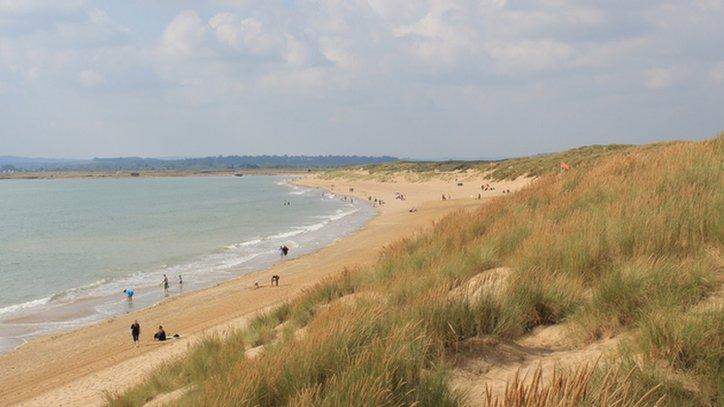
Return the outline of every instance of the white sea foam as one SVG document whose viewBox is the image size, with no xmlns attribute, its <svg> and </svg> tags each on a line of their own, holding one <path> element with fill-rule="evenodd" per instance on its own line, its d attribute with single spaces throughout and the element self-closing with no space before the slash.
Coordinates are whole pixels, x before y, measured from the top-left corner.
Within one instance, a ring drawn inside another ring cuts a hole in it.
<svg viewBox="0 0 724 407">
<path fill-rule="evenodd" d="M 176 275 L 184 275 L 184 290 L 206 287 L 244 272 L 267 266 L 278 260 L 278 247 L 281 242 L 294 249 L 292 255 L 300 255 L 330 243 L 361 224 L 366 217 L 352 218 L 360 221 L 344 222 L 339 221 L 360 212 L 360 206 L 347 204 L 341 209 L 336 209 L 332 213 L 306 217 L 317 220 L 306 224 L 292 226 L 283 231 L 250 237 L 240 242 L 220 247 L 218 251 L 188 259 L 176 264 L 161 264 L 153 270 L 139 270 L 124 276 L 104 278 L 82 286 L 61 291 L 50 296 L 0 308 L 0 330 L 3 322 L 12 319 L 14 315 L 39 315 L 47 309 L 64 309 L 84 298 L 93 299 L 95 313 L 91 316 L 64 321 L 56 321 L 39 324 L 42 333 L 79 326 L 110 316 L 129 311 L 129 304 L 124 300 L 121 291 L 128 286 L 136 290 L 133 303 L 135 309 L 163 301 L 164 297 L 160 285 L 163 274 L 167 274 L 172 284 L 172 295 L 179 292 Z M 292 186 L 283 180 L 275 183 L 291 188 L 291 193 L 302 195 L 310 190 Z M 335 195 L 327 196 L 322 199 L 336 200 Z M 332 228 L 324 228 L 338 222 L 340 226 Z M 0 352 L 7 349 L 0 345 Z M 38 331 L 27 335 L 38 335 Z M 372 213 L 371 209 L 365 213 Z"/>
<path fill-rule="evenodd" d="M 15 312 L 40 306 L 47 304 L 52 300 L 52 296 L 42 298 L 25 302 L 24 303 L 16 304 L 0 308 L 0 315 L 2 315 Z"/>
</svg>

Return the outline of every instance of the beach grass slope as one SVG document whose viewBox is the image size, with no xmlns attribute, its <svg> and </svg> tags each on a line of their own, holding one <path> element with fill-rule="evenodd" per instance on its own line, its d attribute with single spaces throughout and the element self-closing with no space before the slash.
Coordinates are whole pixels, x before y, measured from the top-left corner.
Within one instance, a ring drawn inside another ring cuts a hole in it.
<svg viewBox="0 0 724 407">
<path fill-rule="evenodd" d="M 724 236 L 724 135 L 700 142 L 677 142 L 645 146 L 596 147 L 597 155 L 578 162 L 568 158 L 571 169 L 561 173 L 553 162 L 540 163 L 541 156 L 498 165 L 499 179 L 534 174 L 539 179 L 521 191 L 492 200 L 476 210 L 455 213 L 438 222 L 430 232 L 390 245 L 372 267 L 345 271 L 271 311 L 258 316 L 248 327 L 223 339 L 210 337 L 193 347 L 185 357 L 169 362 L 136 387 L 106 397 L 109 406 L 139 406 L 174 391 L 173 405 L 339 406 L 402 405 L 449 406 L 471 404 L 495 406 L 610 405 L 722 405 L 724 401 L 724 313 L 721 300 L 722 263 L 720 253 Z M 524 381 L 513 377 L 504 393 L 489 392 L 484 399 L 472 399 L 466 390 L 450 386 L 450 379 L 460 353 L 474 345 L 495 352 L 498 343 L 516 341 L 531 335 L 537 328 L 561 325 L 574 350 L 609 338 L 621 338 L 611 355 L 573 369 L 557 369 L 551 377 L 540 372 Z M 560 155 L 545 160 L 562 161 Z"/>
</svg>

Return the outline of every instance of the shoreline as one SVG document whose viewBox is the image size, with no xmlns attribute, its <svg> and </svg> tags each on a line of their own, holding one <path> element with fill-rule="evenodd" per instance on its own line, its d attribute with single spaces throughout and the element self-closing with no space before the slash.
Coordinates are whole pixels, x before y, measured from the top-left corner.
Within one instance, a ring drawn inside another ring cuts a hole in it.
<svg viewBox="0 0 724 407">
<path fill-rule="evenodd" d="M 235 171 L 229 170 L 132 170 L 106 171 L 36 171 L 5 173 L 0 173 L 0 180 L 47 180 L 70 179 L 92 179 L 115 178 L 147 178 L 170 177 L 195 177 L 218 176 L 236 176 L 259 175 L 302 176 L 308 174 L 307 169 L 281 168 L 270 168 L 266 169 L 240 169 Z"/>
<path fill-rule="evenodd" d="M 135 296 L 133 303 L 121 300 L 117 292 L 91 293 L 69 300 L 54 303 L 52 298 L 61 297 L 67 292 L 78 291 L 88 287 L 98 288 L 97 281 L 84 286 L 70 288 L 60 292 L 53 293 L 48 296 L 0 308 L 0 327 L 4 333 L 0 340 L 0 355 L 16 351 L 37 338 L 71 331 L 94 325 L 119 316 L 137 312 L 158 305 L 175 297 L 186 295 L 215 286 L 242 276 L 272 267 L 281 261 L 276 254 L 270 255 L 267 250 L 256 252 L 247 259 L 232 266 L 222 274 L 203 282 L 185 281 L 184 287 L 174 285 L 167 295 L 156 293 L 156 284 L 132 285 L 139 295 L 144 291 L 146 298 Z M 309 230 L 297 237 L 289 237 L 291 244 L 302 238 L 300 249 L 294 251 L 288 260 L 294 259 L 314 252 L 330 244 L 355 232 L 376 216 L 374 208 L 365 202 L 357 203 L 345 216 L 330 220 L 323 228 Z M 291 175 L 275 183 L 291 190 L 300 190 L 299 186 L 293 184 L 295 177 Z M 137 274 L 126 276 L 119 276 L 102 284 L 117 284 L 122 281 L 135 278 Z M 170 268 L 191 264 L 208 255 L 200 255 Z M 301 187 L 307 195 L 313 193 L 317 188 Z M 286 230 L 298 230 L 304 226 L 291 225 Z M 277 235 L 259 237 L 258 242 L 265 241 Z M 249 242 L 232 243 L 231 246 L 244 245 Z M 310 238 L 313 243 L 310 247 L 304 243 L 310 243 Z M 101 312 L 98 307 L 105 309 Z"/>
<path fill-rule="evenodd" d="M 382 183 L 371 181 L 324 180 L 307 176 L 293 182 L 299 185 L 315 188 L 330 188 L 334 194 L 344 191 L 360 200 L 374 195 L 387 201 L 373 218 L 359 230 L 310 254 L 283 262 L 270 268 L 250 273 L 202 290 L 171 298 L 158 305 L 75 330 L 37 338 L 15 351 L 0 355 L 0 397 L 6 402 L 27 405 L 48 405 L 69 404 L 97 405 L 103 402 L 103 391 L 120 391 L 136 383 L 160 364 L 185 353 L 189 346 L 206 335 L 223 335 L 231 329 L 241 327 L 258 312 L 292 298 L 325 278 L 336 275 L 346 268 L 362 267 L 374 263 L 380 250 L 392 242 L 409 237 L 430 227 L 439 219 L 452 211 L 473 209 L 486 200 L 463 199 L 479 189 L 473 184 L 458 188 L 448 180 L 419 183 Z M 164 324 L 169 333 L 182 333 L 182 339 L 164 343 L 153 343 L 148 338 L 155 324 Z M 127 329 L 133 319 L 138 319 L 142 326 L 142 347 L 132 347 Z M 282 276 L 280 287 L 270 288 L 267 279 L 274 273 Z M 439 195 L 455 190 L 454 200 L 440 201 Z M 408 196 L 406 201 L 396 200 L 393 195 L 397 190 Z M 525 183 L 508 182 L 507 188 L 518 189 Z M 256 279 L 263 283 L 262 288 L 256 290 L 251 287 Z M 418 210 L 413 214 L 408 211 L 412 206 Z M 492 192 L 484 198 L 500 195 Z"/>
</svg>

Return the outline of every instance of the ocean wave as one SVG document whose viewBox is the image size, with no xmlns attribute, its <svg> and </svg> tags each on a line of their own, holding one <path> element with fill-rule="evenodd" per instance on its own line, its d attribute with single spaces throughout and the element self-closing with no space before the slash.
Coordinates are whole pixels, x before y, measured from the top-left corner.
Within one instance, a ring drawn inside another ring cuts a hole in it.
<svg viewBox="0 0 724 407">
<path fill-rule="evenodd" d="M 305 233 L 306 230 L 302 229 L 296 229 L 289 231 L 276 234 L 268 236 L 265 240 L 275 240 L 282 239 L 299 235 L 300 234 Z"/>
<path fill-rule="evenodd" d="M 307 225 L 293 227 L 289 230 L 263 237 L 258 237 L 238 243 L 226 246 L 222 252 L 208 255 L 183 263 L 169 266 L 164 265 L 152 271 L 143 272 L 139 271 L 124 277 L 116 278 L 100 279 L 89 284 L 55 293 L 50 296 L 0 308 L 0 315 L 15 313 L 32 309 L 69 303 L 84 297 L 103 296 L 110 295 L 120 291 L 127 287 L 148 287 L 153 286 L 162 279 L 162 274 L 175 275 L 184 275 L 186 279 L 195 278 L 209 278 L 209 274 L 223 272 L 251 261 L 262 255 L 276 253 L 276 246 L 253 248 L 266 242 L 282 240 L 319 230 L 334 222 L 358 212 L 359 208 L 348 210 L 337 209 L 334 214 L 317 216 L 323 221 Z M 285 244 L 296 249 L 300 244 L 292 240 L 286 240 Z M 255 250 L 249 254 L 248 250 Z"/>
<path fill-rule="evenodd" d="M 23 332 L 23 337 L 31 337 L 46 333 L 73 328 L 162 302 L 167 296 L 160 287 L 163 274 L 167 274 L 172 283 L 169 295 L 205 288 L 247 272 L 267 267 L 279 261 L 278 248 L 282 242 L 292 249 L 293 256 L 306 254 L 332 242 L 360 225 L 365 216 L 352 217 L 350 221 L 340 221 L 358 212 L 367 213 L 365 202 L 352 204 L 348 202 L 341 203 L 335 194 L 322 193 L 323 204 L 317 201 L 319 193 L 312 189 L 290 185 L 286 179 L 275 183 L 290 189 L 277 192 L 278 196 L 308 194 L 298 200 L 320 207 L 317 212 L 297 218 L 296 224 L 276 224 L 276 229 L 266 229 L 239 236 L 238 243 L 226 242 L 200 256 L 190 256 L 164 264 L 162 260 L 142 269 L 110 270 L 92 275 L 113 276 L 74 288 L 58 287 L 58 292 L 50 295 L 46 292 L 39 294 L 49 296 L 14 304 L 0 304 L 0 323 L 8 329 L 0 339 L 17 339 L 16 332 Z M 127 302 L 120 291 L 129 286 L 136 291 L 133 302 Z M 184 284 L 181 288 L 175 281 L 178 274 L 184 277 Z M 13 348 L 16 342 L 9 348 L 0 343 L 0 353 Z M 337 209 L 324 210 L 331 206 Z"/>
<path fill-rule="evenodd" d="M 239 243 L 234 244 L 227 246 L 226 245 L 226 249 L 236 249 L 244 247 L 252 246 L 258 244 L 262 242 L 262 238 L 254 238 L 251 240 L 246 241 Z"/>
<path fill-rule="evenodd" d="M 2 315 L 19 311 L 36 307 L 48 304 L 52 300 L 52 296 L 48 296 L 50 297 L 46 297 L 34 300 L 29 301 L 0 308 L 0 315 Z"/>
<path fill-rule="evenodd" d="M 25 314 L 29 312 L 40 312 L 57 307 L 64 307 L 82 298 L 96 298 L 105 302 L 94 306 L 96 315 L 72 321 L 62 321 L 51 324 L 56 327 L 81 325 L 89 321 L 119 313 L 118 305 L 126 305 L 121 293 L 124 288 L 133 287 L 139 299 L 153 298 L 160 293 L 158 287 L 164 273 L 174 280 L 175 275 L 183 275 L 185 283 L 189 282 L 191 289 L 206 287 L 244 271 L 254 269 L 254 267 L 238 268 L 244 264 L 253 262 L 263 267 L 278 260 L 277 252 L 280 239 L 292 249 L 316 247 L 318 238 L 311 235 L 307 238 L 300 236 L 318 231 L 333 223 L 360 211 L 360 207 L 350 204 L 331 213 L 316 216 L 317 221 L 307 225 L 291 226 L 288 230 L 263 236 L 255 236 L 241 242 L 222 247 L 216 252 L 190 259 L 179 264 L 161 264 L 152 270 L 133 272 L 122 277 L 102 279 L 86 285 L 62 291 L 46 297 L 7 306 L 0 308 L 0 316 L 7 319 L 9 315 Z M 296 188 L 280 180 L 277 184 Z M 298 189 L 304 192 L 311 191 L 307 189 Z"/>
</svg>

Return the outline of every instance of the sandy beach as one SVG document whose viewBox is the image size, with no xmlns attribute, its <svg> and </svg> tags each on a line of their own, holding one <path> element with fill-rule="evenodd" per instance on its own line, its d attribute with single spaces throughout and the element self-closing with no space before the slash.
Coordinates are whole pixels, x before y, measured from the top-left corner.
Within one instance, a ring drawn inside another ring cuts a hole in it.
<svg viewBox="0 0 724 407">
<path fill-rule="evenodd" d="M 458 180 L 435 178 L 420 182 L 410 182 L 402 178 L 381 182 L 363 179 L 345 180 L 337 179 L 327 180 L 309 176 L 295 181 L 305 186 L 325 189 L 366 200 L 371 196 L 385 201 L 374 218 L 360 230 L 311 254 L 279 263 L 268 269 L 248 274 L 210 288 L 173 297 L 156 306 L 134 312 L 76 330 L 37 338 L 15 351 L 0 356 L 0 404 L 5 405 L 102 405 L 104 392 L 116 392 L 133 385 L 161 363 L 184 353 L 190 345 L 205 335 L 223 334 L 231 329 L 241 327 L 258 312 L 293 297 L 326 277 L 335 275 L 345 269 L 363 266 L 373 262 L 381 248 L 390 243 L 429 228 L 434 222 L 452 211 L 475 208 L 506 189 L 514 191 L 524 186 L 529 180 L 495 183 L 483 180 L 479 174 L 460 174 Z M 153 343 L 150 339 L 155 327 L 163 324 L 169 334 L 179 333 L 183 338 L 163 343 Z M 142 342 L 139 348 L 132 346 L 128 328 L 135 318 L 142 325 Z M 271 288 L 268 281 L 273 273 L 281 276 L 280 286 Z M 494 184 L 496 191 L 480 191 L 483 183 Z M 397 192 L 405 195 L 405 200 L 394 199 Z M 254 280 L 260 280 L 261 288 L 253 289 Z M 441 194 L 450 195 L 453 199 L 442 201 Z M 480 192 L 483 200 L 474 199 Z"/>
</svg>

